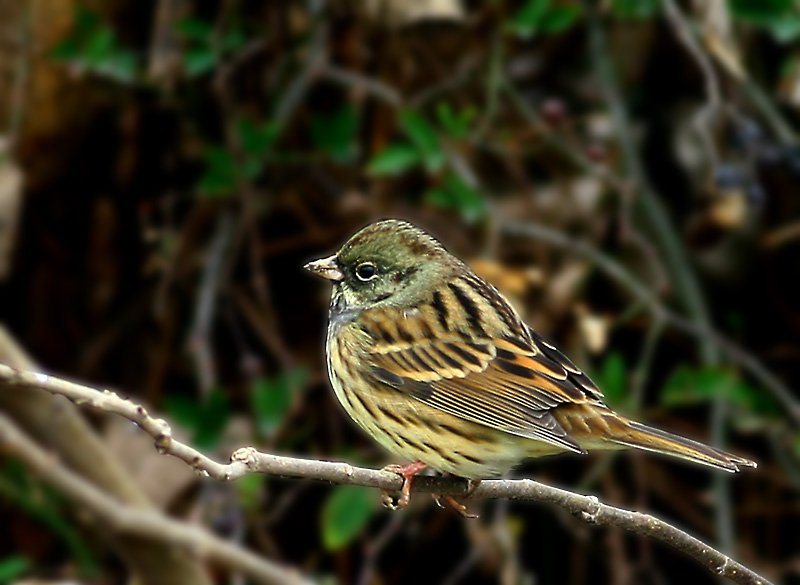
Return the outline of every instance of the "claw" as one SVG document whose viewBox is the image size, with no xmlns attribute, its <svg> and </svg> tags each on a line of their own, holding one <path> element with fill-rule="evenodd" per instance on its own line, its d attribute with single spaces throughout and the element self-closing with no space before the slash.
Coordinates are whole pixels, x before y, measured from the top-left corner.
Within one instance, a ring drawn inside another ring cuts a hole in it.
<svg viewBox="0 0 800 585">
<path fill-rule="evenodd" d="M 382 504 L 389 509 L 396 510 L 406 507 L 410 501 L 413 477 L 421 471 L 427 468 L 427 464 L 418 461 L 413 463 L 405 465 L 389 465 L 383 468 L 383 470 L 398 474 L 403 478 L 403 484 L 401 490 L 400 497 L 396 500 L 385 490 L 381 490 L 382 498 Z"/>
<path fill-rule="evenodd" d="M 438 494 L 432 494 L 433 497 L 437 505 L 442 508 L 450 508 L 462 517 L 472 519 L 476 519 L 480 516 L 476 514 L 471 514 L 467 512 L 467 507 L 463 504 L 459 502 L 452 496 L 448 495 L 442 496 Z"/>
<path fill-rule="evenodd" d="M 450 508 L 463 517 L 473 519 L 480 517 L 475 514 L 471 514 L 467 512 L 467 507 L 452 496 L 448 495 L 442 496 L 438 494 L 432 494 L 434 500 L 439 507 L 444 508 Z M 464 497 L 468 497 L 472 495 L 481 482 L 481 480 L 468 480 L 468 490 Z"/>
</svg>

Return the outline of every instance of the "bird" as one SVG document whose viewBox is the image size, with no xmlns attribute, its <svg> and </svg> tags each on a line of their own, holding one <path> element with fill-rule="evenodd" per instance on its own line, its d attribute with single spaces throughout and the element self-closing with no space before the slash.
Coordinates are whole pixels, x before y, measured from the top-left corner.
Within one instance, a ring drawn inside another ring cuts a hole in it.
<svg viewBox="0 0 800 585">
<path fill-rule="evenodd" d="M 326 344 L 327 370 L 334 393 L 349 416 L 386 450 L 412 463 L 385 467 L 403 477 L 402 493 L 392 507 L 401 508 L 409 503 L 413 477 L 425 468 L 477 481 L 501 476 L 527 459 L 556 454 L 633 448 L 665 454 L 731 472 L 757 465 L 754 461 L 630 419 L 607 407 L 599 387 L 552 343 L 523 322 L 519 314 L 495 287 L 485 281 L 428 233 L 404 220 L 388 219 L 369 224 L 350 238 L 334 255 L 307 263 L 304 268 L 332 283 Z"/>
</svg>

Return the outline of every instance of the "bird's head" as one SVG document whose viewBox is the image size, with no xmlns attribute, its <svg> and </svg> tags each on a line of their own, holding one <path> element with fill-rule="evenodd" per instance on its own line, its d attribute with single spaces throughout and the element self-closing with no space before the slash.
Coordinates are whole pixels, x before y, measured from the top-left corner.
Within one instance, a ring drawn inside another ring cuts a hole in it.
<svg viewBox="0 0 800 585">
<path fill-rule="evenodd" d="M 342 309 L 361 309 L 374 306 L 412 307 L 428 296 L 431 290 L 450 276 L 461 263 L 447 252 L 438 241 L 422 230 L 404 221 L 396 220 L 385 220 L 367 226 L 349 239 L 335 255 L 308 263 L 305 268 L 316 274 L 333 282 L 332 306 L 340 302 Z"/>
</svg>

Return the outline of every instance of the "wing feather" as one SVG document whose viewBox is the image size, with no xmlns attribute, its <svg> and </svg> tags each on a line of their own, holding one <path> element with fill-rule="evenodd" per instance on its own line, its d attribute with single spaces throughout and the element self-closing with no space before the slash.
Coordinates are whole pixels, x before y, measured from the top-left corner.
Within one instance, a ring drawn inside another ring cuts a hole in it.
<svg viewBox="0 0 800 585">
<path fill-rule="evenodd" d="M 549 410 L 564 404 L 596 403 L 602 405 L 601 395 L 594 384 L 558 350 L 531 330 L 529 339 L 507 334 L 478 336 L 467 338 L 457 332 L 435 331 L 426 323 L 420 324 L 428 316 L 417 311 L 400 316 L 390 325 L 385 318 L 375 318 L 381 326 L 367 328 L 374 331 L 373 342 L 368 354 L 371 375 L 378 381 L 438 409 L 460 418 L 519 436 L 541 440 L 575 452 L 585 452 L 554 418 Z"/>
</svg>

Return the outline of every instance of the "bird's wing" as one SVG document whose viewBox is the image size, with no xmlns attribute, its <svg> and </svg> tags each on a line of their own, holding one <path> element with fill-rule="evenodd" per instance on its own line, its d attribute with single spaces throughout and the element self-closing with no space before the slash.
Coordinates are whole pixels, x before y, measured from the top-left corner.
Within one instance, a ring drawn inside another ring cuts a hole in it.
<svg viewBox="0 0 800 585">
<path fill-rule="evenodd" d="M 593 382 L 552 345 L 531 330 L 527 339 L 509 335 L 478 338 L 432 334 L 422 315 L 404 316 L 400 319 L 376 321 L 378 329 L 368 355 L 370 373 L 379 381 L 409 395 L 426 404 L 463 419 L 520 436 L 544 441 L 575 452 L 586 452 L 567 433 L 549 411 L 559 405 L 589 403 L 602 405 L 602 395 Z"/>
</svg>

